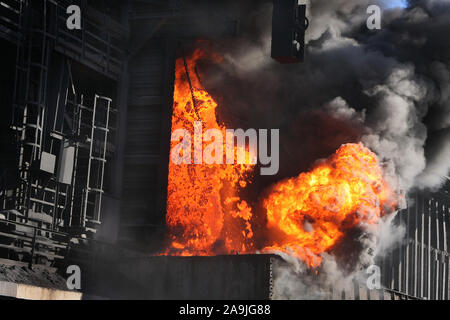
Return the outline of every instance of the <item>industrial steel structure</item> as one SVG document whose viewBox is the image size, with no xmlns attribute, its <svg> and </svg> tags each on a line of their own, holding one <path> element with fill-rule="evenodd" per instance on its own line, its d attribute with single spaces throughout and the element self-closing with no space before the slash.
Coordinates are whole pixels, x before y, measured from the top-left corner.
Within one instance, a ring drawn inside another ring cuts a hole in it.
<svg viewBox="0 0 450 320">
<path fill-rule="evenodd" d="M 450 292 L 449 281 L 449 266 L 450 260 L 449 253 L 450 237 L 449 233 L 450 213 L 450 182 L 441 191 L 434 193 L 425 192 L 412 194 L 408 209 L 401 211 L 396 217 L 396 223 L 405 226 L 406 234 L 402 243 L 389 256 L 380 259 L 380 264 L 383 268 L 383 282 L 386 287 L 413 297 L 436 300 L 448 300 Z"/>
<path fill-rule="evenodd" d="M 94 92 L 78 79 L 73 71 L 76 61 L 82 60 L 93 69 L 102 70 L 105 75 L 118 77 L 123 61 L 123 45 L 119 36 L 110 31 L 97 31 L 98 25 L 86 18 L 81 32 L 70 33 L 66 26 L 66 8 L 70 3 L 63 1 L 1 1 L 2 34 L 5 46 L 15 46 L 16 55 L 14 59 L 10 56 L 3 63 L 16 66 L 11 80 L 15 82 L 9 110 L 3 110 L 3 116 L 10 116 L 6 143 L 14 142 L 10 157 L 16 159 L 15 166 L 8 165 L 3 168 L 1 191 L 1 205 L 3 216 L 4 234 L 1 246 L 8 251 L 8 256 L 20 256 L 32 263 L 39 263 L 42 259 L 52 262 L 56 259 L 62 259 L 70 237 L 79 237 L 96 232 L 100 222 L 105 190 L 105 171 L 110 169 L 107 164 L 114 157 L 117 120 L 117 110 L 112 103 L 112 99 Z"/>
<path fill-rule="evenodd" d="M 167 267 L 169 271 L 157 285 L 170 284 L 164 293 L 166 298 L 188 298 L 189 294 L 177 272 L 184 269 L 204 275 L 208 261 L 228 275 L 241 278 L 246 272 L 255 276 L 250 279 L 246 276 L 238 281 L 211 281 L 211 286 L 236 286 L 222 291 L 223 295 L 209 298 L 270 298 L 270 274 L 271 256 L 220 257 L 183 259 L 162 257 L 142 258 L 128 252 L 152 252 L 160 248 L 165 230 L 165 216 L 175 60 L 178 43 L 204 37 L 233 36 L 238 33 L 238 18 L 202 16 L 200 20 L 187 1 L 184 7 L 178 1 L 16 0 L 0 0 L 0 42 L 5 55 L 1 63 L 0 109 L 2 157 L 0 161 L 0 259 L 8 259 L 32 266 L 36 264 L 59 268 L 73 261 L 93 270 L 89 279 L 99 281 L 104 277 L 117 277 L 134 284 L 158 278 L 154 272 L 146 278 L 139 266 L 152 265 L 156 271 Z M 448 186 L 435 194 L 416 193 L 411 206 L 397 216 L 397 222 L 406 225 L 407 235 L 402 246 L 396 249 L 391 257 L 382 258 L 384 290 L 375 293 L 359 288 L 353 294 L 336 291 L 329 298 L 389 299 L 408 298 L 449 299 L 450 190 Z M 81 30 L 69 30 L 66 25 L 68 5 L 79 4 L 83 14 Z M 108 294 L 102 286 L 87 285 L 90 295 Z M 141 272 L 126 278 L 124 269 L 134 263 Z M 146 292 L 145 297 L 156 298 L 159 291 L 136 288 L 136 292 Z M 192 280 L 189 285 L 195 293 L 214 292 L 213 287 L 194 289 Z M 105 271 L 112 261 L 118 266 L 113 274 Z M 196 23 L 200 21 L 212 24 L 206 31 Z M 253 283 L 253 287 L 241 288 L 247 280 Z M 99 261 L 95 271 L 92 261 Z"/>
</svg>

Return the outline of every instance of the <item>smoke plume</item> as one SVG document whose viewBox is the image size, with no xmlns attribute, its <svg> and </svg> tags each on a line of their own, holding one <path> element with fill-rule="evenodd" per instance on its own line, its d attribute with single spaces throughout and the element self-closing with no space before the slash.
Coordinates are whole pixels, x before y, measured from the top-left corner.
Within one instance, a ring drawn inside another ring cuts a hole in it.
<svg viewBox="0 0 450 320">
<path fill-rule="evenodd" d="M 410 0 L 406 8 L 386 7 L 386 1 L 366 0 L 313 0 L 307 2 L 310 26 L 307 32 L 306 63 L 291 65 L 281 65 L 270 58 L 272 1 L 252 2 L 251 6 L 243 5 L 237 11 L 242 20 L 240 39 L 220 41 L 216 49 L 224 53 L 225 61 L 206 72 L 205 84 L 228 112 L 220 115 L 223 122 L 232 122 L 234 126 L 253 128 L 279 128 L 281 133 L 280 174 L 274 178 L 261 178 L 253 187 L 256 194 L 275 182 L 309 169 L 317 159 L 324 158 L 333 153 L 341 144 L 361 141 L 378 155 L 384 165 L 386 177 L 398 192 L 427 189 L 436 190 L 448 179 L 450 168 L 450 45 L 446 35 L 450 29 L 450 0 Z M 356 265 L 347 275 L 360 273 L 363 268 L 372 263 L 376 254 L 385 254 L 402 235 L 402 227 L 394 229 L 388 217 L 375 226 L 361 226 L 357 241 L 360 245 Z M 381 30 L 368 30 L 366 25 L 368 5 L 377 4 L 383 8 Z M 342 266 L 334 255 L 324 259 L 323 269 L 327 277 L 342 278 Z M 304 271 L 295 266 L 279 273 L 280 283 L 291 283 L 292 278 Z M 278 297 L 306 297 L 296 289 L 290 287 L 277 288 Z M 315 292 L 309 296 L 316 297 L 319 293 Z"/>
</svg>

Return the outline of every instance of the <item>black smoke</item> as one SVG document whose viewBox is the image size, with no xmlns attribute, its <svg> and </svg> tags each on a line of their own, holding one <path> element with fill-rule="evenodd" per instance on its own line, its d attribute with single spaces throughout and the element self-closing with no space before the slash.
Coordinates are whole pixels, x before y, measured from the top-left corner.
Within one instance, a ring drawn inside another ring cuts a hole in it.
<svg viewBox="0 0 450 320">
<path fill-rule="evenodd" d="M 241 20 L 241 32 L 239 38 L 214 41 L 215 50 L 222 53 L 225 58 L 223 63 L 205 68 L 204 84 L 219 103 L 218 117 L 230 128 L 280 128 L 280 173 L 273 177 L 257 177 L 247 192 L 254 194 L 249 198 L 260 199 L 263 190 L 275 182 L 310 169 L 318 159 L 329 157 L 341 144 L 361 141 L 379 156 L 385 169 L 386 177 L 399 192 L 408 192 L 417 189 L 438 189 L 448 180 L 450 165 L 450 44 L 448 37 L 450 30 L 450 0 L 410 0 L 406 8 L 387 8 L 384 0 L 312 0 L 307 2 L 310 27 L 307 33 L 306 61 L 302 64 L 282 65 L 270 59 L 272 6 L 271 1 L 250 1 L 234 8 Z M 359 271 L 372 264 L 376 255 L 386 254 L 402 237 L 402 226 L 396 227 L 391 224 L 394 215 L 390 215 L 375 225 L 363 225 L 336 247 L 336 251 L 324 257 L 321 274 L 330 282 L 353 279 Z M 280 268 L 278 287 L 280 298 L 305 297 L 309 295 L 301 288 L 311 288 L 305 280 L 304 268 Z M 367 8 L 375 3 L 383 8 L 381 30 L 368 30 L 366 23 L 368 17 Z M 291 279 L 296 279 L 304 285 L 294 285 Z M 293 260 L 282 254 L 286 261 Z"/>
<path fill-rule="evenodd" d="M 270 59 L 272 1 L 252 1 L 240 7 L 241 31 L 239 38 L 215 41 L 216 50 L 224 54 L 225 62 L 209 69 L 204 80 L 206 85 L 227 112 L 220 112 L 219 117 L 231 127 L 256 128 L 279 128 L 281 132 L 281 171 L 278 177 L 267 180 L 281 179 L 309 169 L 316 159 L 328 156 L 343 143 L 362 141 L 380 156 L 390 167 L 393 183 L 406 192 L 412 188 L 439 188 L 446 180 L 450 166 L 450 54 L 450 44 L 446 36 L 450 29 L 450 2 L 445 0 L 410 1 L 408 8 L 383 9 L 381 30 L 370 31 L 366 28 L 367 8 L 370 4 L 379 4 L 382 9 L 385 1 L 325 0 L 315 0 L 308 2 L 308 13 L 311 24 L 307 34 L 307 50 L 305 64 L 282 65 Z"/>
</svg>

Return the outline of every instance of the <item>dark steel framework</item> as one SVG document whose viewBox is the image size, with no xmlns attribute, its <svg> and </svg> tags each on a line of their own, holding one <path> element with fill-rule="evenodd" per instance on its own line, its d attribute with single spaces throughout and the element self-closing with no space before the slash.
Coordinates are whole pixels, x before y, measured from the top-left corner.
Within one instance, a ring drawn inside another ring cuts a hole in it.
<svg viewBox="0 0 450 320">
<path fill-rule="evenodd" d="M 17 52 L 11 126 L 16 142 L 17 167 L 11 169 L 17 172 L 18 180 L 16 184 L 3 183 L 0 192 L 0 207 L 2 214 L 0 222 L 0 248 L 6 250 L 7 257 L 32 262 L 61 260 L 64 256 L 70 238 L 94 235 L 101 223 L 102 202 L 105 191 L 105 173 L 109 161 L 114 159 L 118 115 L 111 98 L 90 92 L 83 83 L 76 83 L 73 77 L 73 69 L 75 61 L 81 61 L 92 69 L 114 79 L 118 78 L 122 68 L 124 53 L 124 36 L 102 26 L 97 20 L 83 19 L 83 29 L 71 33 L 66 26 L 67 15 L 66 7 L 75 3 L 86 9 L 86 1 L 20 0 L 5 0 L 0 2 L 0 36 L 16 45 Z"/>
<path fill-rule="evenodd" d="M 383 283 L 385 287 L 418 298 L 437 300 L 446 300 L 450 299 L 449 273 L 450 259 L 449 251 L 450 241 L 449 229 L 450 221 L 450 181 L 438 192 L 434 193 L 424 192 L 412 194 L 409 200 L 409 208 L 399 213 L 394 222 L 405 227 L 406 234 L 401 244 L 389 255 L 379 260 L 383 271 Z"/>
</svg>

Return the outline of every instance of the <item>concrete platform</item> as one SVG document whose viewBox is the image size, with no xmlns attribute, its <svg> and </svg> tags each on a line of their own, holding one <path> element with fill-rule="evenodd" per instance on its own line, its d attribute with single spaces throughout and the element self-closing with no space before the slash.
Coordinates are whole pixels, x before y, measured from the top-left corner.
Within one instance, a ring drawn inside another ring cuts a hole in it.
<svg viewBox="0 0 450 320">
<path fill-rule="evenodd" d="M 30 270 L 27 265 L 23 263 L 7 260 L 0 260 L 0 297 L 17 299 L 34 300 L 82 300 L 82 293 L 67 290 L 66 280 L 61 276 L 57 274 L 55 269 L 42 266 L 35 266 Z"/>
<path fill-rule="evenodd" d="M 53 289 L 33 286 L 8 282 L 0 281 L 0 297 L 4 297 L 9 298 L 27 300 L 82 300 L 82 294 L 77 292 L 57 290 Z"/>
</svg>

